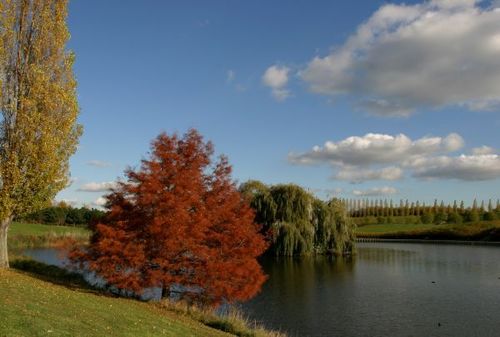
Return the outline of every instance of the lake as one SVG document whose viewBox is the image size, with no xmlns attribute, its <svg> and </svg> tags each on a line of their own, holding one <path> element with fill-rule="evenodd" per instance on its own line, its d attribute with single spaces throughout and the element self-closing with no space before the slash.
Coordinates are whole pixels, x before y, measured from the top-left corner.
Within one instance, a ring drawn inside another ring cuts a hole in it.
<svg viewBox="0 0 500 337">
<path fill-rule="evenodd" d="M 337 259 L 325 257 L 305 258 L 264 258 L 262 264 L 269 278 L 258 297 L 240 306 L 248 316 L 269 328 L 285 331 L 291 336 L 455 336 L 500 336 L 500 247 L 455 245 L 395 243 L 358 243 L 358 256 L 351 259 Z M 27 255 L 46 263 L 61 264 L 61 258 L 53 249 L 34 249 L 25 251 Z"/>
</svg>

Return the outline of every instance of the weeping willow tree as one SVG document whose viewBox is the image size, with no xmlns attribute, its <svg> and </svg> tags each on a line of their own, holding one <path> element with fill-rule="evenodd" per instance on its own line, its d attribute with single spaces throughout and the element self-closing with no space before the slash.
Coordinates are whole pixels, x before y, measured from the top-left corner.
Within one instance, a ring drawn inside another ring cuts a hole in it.
<svg viewBox="0 0 500 337">
<path fill-rule="evenodd" d="M 271 251 L 277 255 L 299 255 L 322 254 L 347 255 L 354 253 L 354 226 L 348 216 L 343 203 L 337 199 L 333 199 L 327 202 L 318 199 L 299 186 L 292 184 L 284 184 L 269 186 L 257 181 L 249 181 L 241 186 L 240 190 L 250 201 L 252 207 L 256 213 L 256 221 L 264 225 L 264 230 L 270 234 L 272 239 Z"/>
</svg>

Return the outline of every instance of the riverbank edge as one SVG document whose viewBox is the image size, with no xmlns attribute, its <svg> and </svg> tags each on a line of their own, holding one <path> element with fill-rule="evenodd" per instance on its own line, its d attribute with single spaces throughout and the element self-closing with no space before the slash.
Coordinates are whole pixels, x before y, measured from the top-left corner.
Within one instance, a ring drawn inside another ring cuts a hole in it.
<svg viewBox="0 0 500 337">
<path fill-rule="evenodd" d="M 88 244 L 90 233 L 76 233 L 72 232 L 58 233 L 48 232 L 33 234 L 15 234 L 8 238 L 9 253 L 13 268 L 2 270 L 0 272 L 11 273 L 28 276 L 54 286 L 61 286 L 66 287 L 71 291 L 78 292 L 83 289 L 88 291 L 86 281 L 79 275 L 57 267 L 38 262 L 22 254 L 22 249 L 44 248 L 68 249 L 75 246 Z M 224 315 L 219 315 L 210 309 L 203 309 L 184 303 L 177 303 L 164 300 L 158 302 L 149 302 L 137 301 L 137 302 L 157 308 L 177 316 L 181 322 L 185 319 L 192 320 L 210 329 L 233 336 L 250 337 L 287 337 L 285 332 L 270 330 L 259 324 L 250 320 L 237 310 L 233 310 Z M 106 297 L 112 296 L 100 290 L 89 287 L 95 295 Z M 134 299 L 121 298 L 133 301 Z"/>
<path fill-rule="evenodd" d="M 368 237 L 360 237 L 356 238 L 356 243 L 367 243 L 371 242 L 390 243 L 415 243 L 438 244 L 463 245 L 471 245 L 494 246 L 500 246 L 500 242 L 496 241 L 483 241 L 461 240 L 457 240 L 435 239 L 399 239 L 395 238 L 395 239 L 382 238 Z"/>
</svg>

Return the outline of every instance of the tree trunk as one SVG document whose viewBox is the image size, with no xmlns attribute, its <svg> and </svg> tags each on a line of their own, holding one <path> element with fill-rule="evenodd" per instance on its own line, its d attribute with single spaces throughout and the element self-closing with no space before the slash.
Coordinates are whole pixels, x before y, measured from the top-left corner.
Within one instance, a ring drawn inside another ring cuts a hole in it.
<svg viewBox="0 0 500 337">
<path fill-rule="evenodd" d="M 162 287 L 162 291 L 161 298 L 164 299 L 170 299 L 170 294 L 171 296 L 170 289 L 170 285 L 165 285 Z"/>
<path fill-rule="evenodd" d="M 7 217 L 9 218 L 3 219 L 0 223 L 0 269 L 5 269 L 9 268 L 8 250 L 7 246 L 7 242 L 8 230 L 10 225 L 12 221 L 12 217 Z"/>
</svg>

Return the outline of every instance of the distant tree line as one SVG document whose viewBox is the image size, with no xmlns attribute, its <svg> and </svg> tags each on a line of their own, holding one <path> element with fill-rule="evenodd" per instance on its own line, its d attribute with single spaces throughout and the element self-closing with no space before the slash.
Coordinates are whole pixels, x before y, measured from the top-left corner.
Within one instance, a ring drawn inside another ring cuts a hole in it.
<svg viewBox="0 0 500 337">
<path fill-rule="evenodd" d="M 381 199 L 377 200 L 369 199 L 343 199 L 342 201 L 346 206 L 350 216 L 357 225 L 361 225 L 389 223 L 397 223 L 416 224 L 420 223 L 429 224 L 437 224 L 448 223 L 459 224 L 465 222 L 492 221 L 500 218 L 500 202 L 498 199 L 495 204 L 490 198 L 486 204 L 483 200 L 479 205 L 476 198 L 471 206 L 466 207 L 463 201 L 459 202 L 455 201 L 451 204 L 445 204 L 443 200 L 438 204 L 437 198 L 432 205 L 427 205 L 418 201 L 414 202 L 400 200 L 399 204 L 395 204 L 393 200 Z"/>
<path fill-rule="evenodd" d="M 292 184 L 281 184 L 268 186 L 258 181 L 252 180 L 240 185 L 240 192 L 246 196 L 255 212 L 256 222 L 263 226 L 263 232 L 269 236 L 271 241 L 270 251 L 276 255 L 284 255 L 288 256 L 295 255 L 322 254 L 349 255 L 354 252 L 354 227 L 341 200 L 335 198 L 328 201 L 320 200 L 299 186 Z"/>
<path fill-rule="evenodd" d="M 70 206 L 63 202 L 37 211 L 16 219 L 17 221 L 21 221 L 33 223 L 74 226 L 87 226 L 103 217 L 105 212 L 99 209 L 83 207 L 78 208 Z"/>
</svg>

